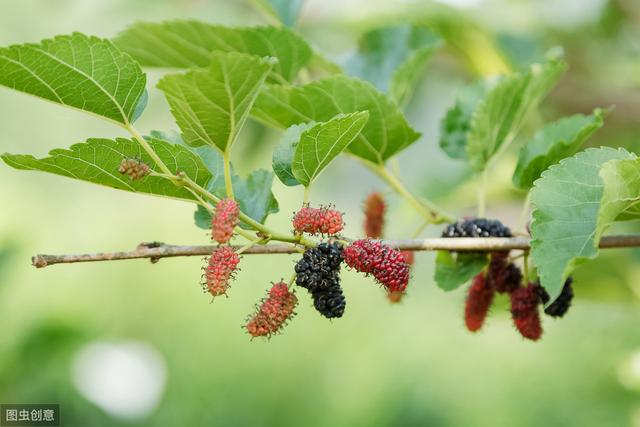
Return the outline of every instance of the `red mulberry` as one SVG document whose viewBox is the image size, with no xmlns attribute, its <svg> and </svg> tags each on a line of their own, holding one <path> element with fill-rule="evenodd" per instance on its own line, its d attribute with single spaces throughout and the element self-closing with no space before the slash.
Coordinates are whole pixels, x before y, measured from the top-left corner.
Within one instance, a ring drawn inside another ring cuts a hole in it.
<svg viewBox="0 0 640 427">
<path fill-rule="evenodd" d="M 313 208 L 305 206 L 296 213 L 293 219 L 293 226 L 295 231 L 299 233 L 305 233 L 313 235 L 335 235 L 342 231 L 344 226 L 342 213 L 336 210 L 327 207 Z"/>
<path fill-rule="evenodd" d="M 225 246 L 214 249 L 205 268 L 203 289 L 215 297 L 226 293 L 230 286 L 229 282 L 234 276 L 234 274 L 240 261 L 239 255 L 230 246 Z"/>
<path fill-rule="evenodd" d="M 141 179 L 150 173 L 150 169 L 149 166 L 140 160 L 131 158 L 123 158 L 119 167 L 118 170 L 121 174 L 126 174 L 131 180 L 135 181 Z"/>
<path fill-rule="evenodd" d="M 238 224 L 239 210 L 238 204 L 235 200 L 226 198 L 221 200 L 217 203 L 211 224 L 212 240 L 214 240 L 221 244 L 227 243 L 231 238 L 233 236 L 234 228 Z"/>
<path fill-rule="evenodd" d="M 250 317 L 245 327 L 252 337 L 264 336 L 269 337 L 281 330 L 289 319 L 293 317 L 295 308 L 298 300 L 294 293 L 290 292 L 287 283 L 280 282 L 273 285 L 268 294 L 267 298 L 264 299 L 254 315 Z"/>
<path fill-rule="evenodd" d="M 511 311 L 513 320 L 516 327 L 523 337 L 535 341 L 541 337 L 542 333 L 542 328 L 538 310 L 538 305 L 540 301 L 537 291 L 537 285 L 531 282 L 528 286 L 518 288 L 511 293 Z"/>
<path fill-rule="evenodd" d="M 480 272 L 474 279 L 469 289 L 465 307 L 465 323 L 469 331 L 473 332 L 478 331 L 482 327 L 494 298 L 495 290 L 485 278 L 484 272 Z"/>
<path fill-rule="evenodd" d="M 364 226 L 365 235 L 370 238 L 381 238 L 383 235 L 384 221 L 384 217 L 386 206 L 383 198 L 381 194 L 377 192 L 374 192 L 369 195 L 365 201 L 364 208 L 365 219 Z"/>
<path fill-rule="evenodd" d="M 354 242 L 343 250 L 343 257 L 347 265 L 363 273 L 370 274 L 390 292 L 404 292 L 408 284 L 410 268 L 401 252 L 389 246 L 378 241 L 367 239 L 363 239 Z"/>
</svg>

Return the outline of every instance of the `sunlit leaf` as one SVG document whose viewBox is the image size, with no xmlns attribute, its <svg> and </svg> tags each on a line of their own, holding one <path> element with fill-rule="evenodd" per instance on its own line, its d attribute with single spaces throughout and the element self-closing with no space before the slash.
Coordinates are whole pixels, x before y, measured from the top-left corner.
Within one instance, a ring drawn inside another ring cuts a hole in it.
<svg viewBox="0 0 640 427">
<path fill-rule="evenodd" d="M 291 168 L 296 148 L 300 141 L 300 137 L 303 131 L 315 125 L 315 121 L 298 125 L 294 125 L 288 128 L 284 133 L 280 142 L 273 152 L 272 161 L 272 167 L 276 175 L 282 183 L 288 186 L 295 186 L 301 184 L 295 177 Z"/>
<path fill-rule="evenodd" d="M 536 133 L 532 140 L 528 142 L 521 148 L 517 165 L 513 177 L 513 183 L 524 190 L 533 186 L 533 182 L 540 177 L 541 173 L 553 164 L 557 163 L 561 159 L 573 155 L 590 136 L 603 126 L 603 110 L 597 110 L 591 115 L 587 116 L 579 114 L 561 119 L 545 126 Z"/>
<path fill-rule="evenodd" d="M 272 78 L 276 81 L 292 81 L 303 66 L 311 59 L 312 51 L 306 41 L 287 28 L 264 27 L 244 28 L 227 27 L 195 21 L 170 21 L 161 23 L 136 23 L 118 35 L 114 40 L 117 46 L 129 53 L 144 66 L 153 67 L 178 68 L 207 67 L 211 60 L 211 53 L 215 51 L 244 53 L 264 57 L 276 57 L 278 62 L 273 69 Z"/>
<path fill-rule="evenodd" d="M 468 141 L 466 149 L 468 158 L 472 167 L 477 171 L 483 170 L 494 155 L 513 139 L 519 130 L 524 119 L 530 111 L 534 110 L 555 84 L 566 68 L 566 64 L 560 60 L 551 60 L 543 64 L 533 64 L 528 72 L 515 74 L 503 77 L 478 105 L 473 114 L 468 135 Z"/>
<path fill-rule="evenodd" d="M 146 77 L 136 62 L 128 55 L 122 52 L 109 41 L 84 35 L 79 33 L 44 40 L 37 44 L 16 45 L 0 49 L 0 84 L 50 101 L 98 115 L 124 125 L 131 123 L 140 115 L 146 104 Z"/>
<path fill-rule="evenodd" d="M 588 149 L 562 161 L 543 172 L 541 178 L 535 182 L 532 192 L 533 211 L 531 253 L 533 261 L 537 267 L 541 283 L 549 293 L 552 301 L 559 295 L 565 280 L 578 265 L 597 256 L 599 240 L 606 228 L 622 213 L 640 199 L 640 165 L 635 155 L 621 149 L 603 147 L 598 149 Z"/>
<path fill-rule="evenodd" d="M 74 144 L 68 149 L 54 149 L 44 158 L 38 159 L 31 155 L 18 155 L 5 153 L 1 156 L 5 163 L 17 169 L 30 170 L 38 170 L 123 190 L 180 199 L 193 200 L 194 196 L 187 190 L 164 178 L 149 176 L 137 181 L 133 181 L 117 171 L 123 158 L 136 158 L 142 160 L 154 171 L 162 173 L 136 140 L 120 138 L 115 140 L 94 138 L 82 143 Z M 205 186 L 211 179 L 211 175 L 198 156 L 186 148 L 169 142 L 151 138 L 147 141 L 172 173 L 183 172 L 201 186 Z"/>
<path fill-rule="evenodd" d="M 261 87 L 272 65 L 269 61 L 245 54 L 216 52 L 211 55 L 211 64 L 205 69 L 192 70 L 184 74 L 173 74 L 165 76 L 158 84 L 158 88 L 164 92 L 171 107 L 172 112 L 182 132 L 182 137 L 186 143 L 192 146 L 211 145 L 225 152 L 231 147 L 245 122 Z"/>
<path fill-rule="evenodd" d="M 369 117 L 368 111 L 343 115 L 339 115 L 326 122 L 319 123 L 302 132 L 299 142 L 296 147 L 291 169 L 294 176 L 303 186 L 309 186 L 312 182 L 334 158 L 347 148 L 361 132 Z"/>
<path fill-rule="evenodd" d="M 266 85 L 258 97 L 253 113 L 255 117 L 266 123 L 282 128 L 287 128 L 293 125 L 312 121 L 319 122 L 327 121 L 337 115 L 369 110 L 369 120 L 356 140 L 349 146 L 348 151 L 355 155 L 375 163 L 382 163 L 408 146 L 419 138 L 420 134 L 411 128 L 396 104 L 369 83 L 358 79 L 337 75 L 302 86 L 290 86 Z"/>
</svg>

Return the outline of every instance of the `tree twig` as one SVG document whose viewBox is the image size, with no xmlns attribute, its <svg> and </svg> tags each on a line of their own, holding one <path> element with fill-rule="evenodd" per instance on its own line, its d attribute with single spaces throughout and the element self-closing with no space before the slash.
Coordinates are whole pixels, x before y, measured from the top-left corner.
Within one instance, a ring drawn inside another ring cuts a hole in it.
<svg viewBox="0 0 640 427">
<path fill-rule="evenodd" d="M 201 256 L 209 255 L 216 246 L 210 245 L 192 246 L 172 245 L 156 242 L 142 243 L 133 251 L 85 254 L 51 255 L 35 255 L 32 259 L 32 266 L 41 268 L 56 264 L 67 263 L 107 261 L 148 258 L 154 263 L 164 257 Z M 530 248 L 530 239 L 526 237 L 514 237 L 510 238 L 437 238 L 394 240 L 384 242 L 400 250 L 425 251 L 448 250 L 455 251 L 488 251 L 511 250 L 526 250 Z M 289 254 L 302 252 L 303 247 L 289 244 L 271 244 L 254 246 L 244 251 L 242 255 L 259 254 Z M 599 247 L 604 249 L 609 248 L 640 247 L 640 235 L 631 235 L 627 236 L 606 236 L 601 239 Z"/>
</svg>

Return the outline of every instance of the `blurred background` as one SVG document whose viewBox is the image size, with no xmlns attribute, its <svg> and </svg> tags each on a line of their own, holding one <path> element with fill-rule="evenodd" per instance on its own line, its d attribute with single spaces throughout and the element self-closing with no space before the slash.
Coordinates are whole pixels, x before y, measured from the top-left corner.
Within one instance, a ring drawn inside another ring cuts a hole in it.
<svg viewBox="0 0 640 427">
<path fill-rule="evenodd" d="M 126 193 L 44 174 L 20 172 L 0 165 L 0 403 L 60 403 L 64 426 L 541 426 L 640 426 L 640 251 L 610 250 L 575 273 L 576 303 L 563 320 L 544 319 L 545 334 L 539 343 L 525 342 L 512 327 L 506 301 L 500 300 L 482 333 L 467 333 L 462 317 L 465 288 L 445 294 L 432 282 L 434 254 L 418 253 L 408 297 L 399 305 L 389 305 L 380 288 L 350 271 L 342 275 L 348 306 L 344 317 L 331 322 L 319 316 L 303 292 L 297 316 L 281 335 L 269 341 L 250 340 L 240 327 L 271 282 L 290 276 L 295 256 L 246 257 L 229 298 L 211 303 L 199 286 L 202 260 L 196 258 L 61 265 L 38 270 L 29 265 L 34 253 L 74 253 L 132 249 L 141 241 L 207 244 L 207 234 L 194 226 L 192 205 Z M 640 153 L 637 118 L 640 107 L 640 3 L 634 0 L 449 0 L 445 2 L 372 0 L 306 0 L 296 28 L 332 60 L 344 64 L 356 49 L 361 33 L 384 25 L 409 22 L 430 26 L 446 40 L 430 61 L 405 112 L 413 126 L 424 136 L 398 157 L 407 186 L 461 215 L 473 212 L 476 186 L 465 167 L 441 154 L 437 145 L 440 120 L 461 86 L 482 75 L 523 67 L 555 46 L 563 46 L 570 69 L 539 113 L 544 121 L 615 105 L 603 128 L 589 144 L 623 146 Z M 109 38 L 134 21 L 191 18 L 231 25 L 254 25 L 268 22 L 250 1 L 233 0 L 40 0 L 0 1 L 0 45 L 29 42 L 76 30 Z M 95 118 L 0 88 L 0 152 L 43 154 L 91 137 L 125 136 L 120 130 Z M 370 190 L 387 188 L 352 160 L 342 157 L 322 176 L 312 194 L 313 203 L 334 203 L 347 214 L 348 236 L 360 235 L 360 202 Z M 510 179 L 517 153 L 514 149 L 491 175 L 490 215 L 516 228 L 523 195 L 512 187 Z M 237 145 L 233 160 L 240 172 L 270 166 L 270 154 L 280 134 L 252 122 Z M 153 88 L 160 74 L 149 73 L 150 105 L 137 124 L 142 131 L 176 128 L 162 95 Z M 409 236 L 420 221 L 403 201 L 390 195 L 389 237 Z M 282 211 L 268 222 L 283 230 L 301 199 L 300 191 L 275 184 L 274 190 Z M 638 225 L 628 225 L 622 231 L 639 232 Z M 433 227 L 425 235 L 440 233 Z"/>
</svg>

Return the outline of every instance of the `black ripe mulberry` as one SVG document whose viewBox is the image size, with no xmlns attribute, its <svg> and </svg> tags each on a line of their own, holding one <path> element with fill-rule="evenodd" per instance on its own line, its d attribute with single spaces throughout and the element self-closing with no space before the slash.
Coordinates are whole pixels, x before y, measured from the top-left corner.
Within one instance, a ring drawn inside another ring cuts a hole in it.
<svg viewBox="0 0 640 427">
<path fill-rule="evenodd" d="M 572 287 L 572 277 L 568 277 L 560 294 L 554 302 L 544 309 L 544 313 L 552 317 L 563 317 L 567 312 L 571 305 L 574 295 Z M 550 297 L 544 288 L 537 283 L 537 288 L 538 294 L 543 304 L 547 304 L 550 298 Z"/>
<path fill-rule="evenodd" d="M 342 255 L 342 245 L 335 243 L 321 243 L 317 247 L 308 249 L 303 255 L 302 259 L 295 265 L 296 276 L 296 284 L 308 290 L 311 294 L 314 302 L 314 307 L 326 318 L 340 318 L 344 313 L 346 302 L 340 286 L 340 266 L 343 260 Z"/>
<path fill-rule="evenodd" d="M 493 220 L 481 218 L 476 218 L 472 219 L 468 219 L 460 220 L 447 226 L 442 233 L 442 237 L 469 237 L 473 238 L 480 237 L 512 237 L 512 234 L 509 228 L 505 226 L 498 220 Z"/>
</svg>

